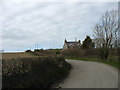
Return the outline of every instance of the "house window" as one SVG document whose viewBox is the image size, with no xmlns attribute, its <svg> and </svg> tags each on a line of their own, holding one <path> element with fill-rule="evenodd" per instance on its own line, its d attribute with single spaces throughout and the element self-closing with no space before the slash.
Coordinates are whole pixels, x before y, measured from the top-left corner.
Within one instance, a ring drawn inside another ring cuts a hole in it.
<svg viewBox="0 0 120 90">
<path fill-rule="evenodd" d="M 70 43 L 70 47 L 73 47 L 72 43 L 71 45 Z"/>
<path fill-rule="evenodd" d="M 80 48 L 80 44 L 76 45 Z"/>
</svg>

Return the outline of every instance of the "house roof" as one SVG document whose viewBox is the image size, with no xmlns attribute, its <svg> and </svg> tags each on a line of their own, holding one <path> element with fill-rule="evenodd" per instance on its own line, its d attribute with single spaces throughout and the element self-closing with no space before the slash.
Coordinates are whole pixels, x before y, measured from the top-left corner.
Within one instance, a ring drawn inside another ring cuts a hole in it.
<svg viewBox="0 0 120 90">
<path fill-rule="evenodd" d="M 70 41 L 72 42 L 66 42 L 68 46 L 80 46 L 81 44 L 80 43 L 75 41 Z"/>
</svg>

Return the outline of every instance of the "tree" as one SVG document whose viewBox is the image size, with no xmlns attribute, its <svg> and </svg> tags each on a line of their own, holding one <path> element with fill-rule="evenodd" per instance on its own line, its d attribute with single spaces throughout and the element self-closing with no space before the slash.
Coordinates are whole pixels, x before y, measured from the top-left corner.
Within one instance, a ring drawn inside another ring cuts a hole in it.
<svg viewBox="0 0 120 90">
<path fill-rule="evenodd" d="M 101 51 L 100 49 L 102 55 L 100 56 L 105 59 L 108 58 L 109 54 L 109 50 L 111 50 L 108 48 L 113 48 L 117 47 L 118 43 L 117 44 L 118 40 L 117 42 L 118 38 L 117 40 L 118 34 L 118 15 L 117 17 L 118 11 L 114 10 L 110 10 L 112 11 L 106 11 L 104 15 L 100 18 L 100 22 L 99 23 L 95 25 L 94 30 L 95 44 L 97 47 L 102 49 Z"/>
<path fill-rule="evenodd" d="M 82 48 L 94 48 L 94 42 L 92 42 L 92 38 L 91 40 L 90 36 L 86 36 L 85 40 L 83 41 Z"/>
</svg>

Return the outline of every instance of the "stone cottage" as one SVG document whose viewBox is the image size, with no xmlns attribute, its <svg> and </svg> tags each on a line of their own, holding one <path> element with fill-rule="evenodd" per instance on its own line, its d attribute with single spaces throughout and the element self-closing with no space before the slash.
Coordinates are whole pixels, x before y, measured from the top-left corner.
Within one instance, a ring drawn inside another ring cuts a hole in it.
<svg viewBox="0 0 120 90">
<path fill-rule="evenodd" d="M 68 41 L 65 39 L 63 47 L 63 49 L 76 48 L 81 48 L 81 44 L 80 40 L 76 41 L 78 40 L 72 41 Z"/>
</svg>

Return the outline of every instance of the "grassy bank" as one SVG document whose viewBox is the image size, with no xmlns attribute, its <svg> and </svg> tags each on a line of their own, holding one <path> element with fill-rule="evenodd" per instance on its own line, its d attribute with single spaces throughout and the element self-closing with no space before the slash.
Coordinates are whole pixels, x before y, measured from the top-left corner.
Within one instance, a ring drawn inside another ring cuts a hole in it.
<svg viewBox="0 0 120 90">
<path fill-rule="evenodd" d="M 2 59 L 2 87 L 5 88 L 50 88 L 52 84 L 53 84 L 66 77 L 69 73 L 71 66 L 72 65 L 68 64 L 62 56 L 47 56 L 43 57 L 27 57 L 21 58 L 23 57 L 7 59 Z"/>
<path fill-rule="evenodd" d="M 66 59 L 78 60 L 85 61 L 91 61 L 104 63 L 112 66 L 116 68 L 120 69 L 120 63 L 118 62 L 111 61 L 105 60 L 94 59 L 90 59 L 80 58 L 76 58 L 68 57 L 70 58 L 67 57 Z"/>
</svg>

